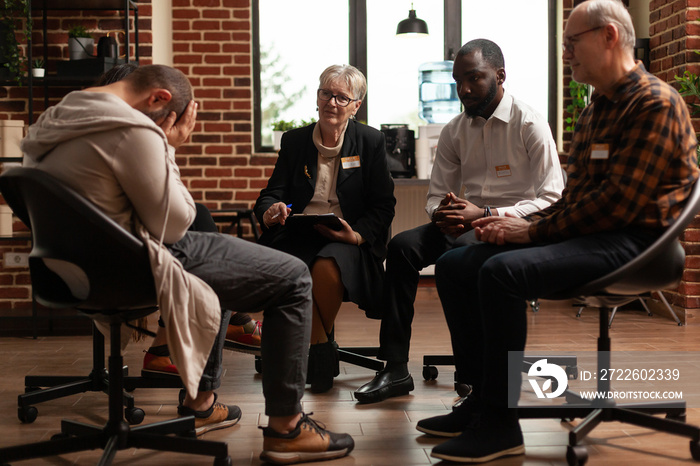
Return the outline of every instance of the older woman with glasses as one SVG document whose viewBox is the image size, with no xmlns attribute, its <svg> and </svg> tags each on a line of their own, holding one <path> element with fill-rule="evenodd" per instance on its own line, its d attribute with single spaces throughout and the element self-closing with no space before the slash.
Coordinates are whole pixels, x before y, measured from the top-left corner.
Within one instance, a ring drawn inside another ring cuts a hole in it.
<svg viewBox="0 0 700 466">
<path fill-rule="evenodd" d="M 317 93 L 318 122 L 283 134 L 278 160 L 266 188 L 262 190 L 254 209 L 263 230 L 260 242 L 299 257 L 309 266 L 313 281 L 313 313 L 307 382 L 313 392 L 320 393 L 332 388 L 334 376 L 339 375 L 337 346 L 333 340 L 334 322 L 342 301 L 352 301 L 367 313 L 368 317 L 379 318 L 383 276 L 383 265 L 394 209 L 393 183 L 386 162 L 384 137 L 382 133 L 354 120 L 366 92 L 366 79 L 360 71 L 351 66 L 333 65 L 322 72 Z M 295 226 L 290 217 L 302 214 L 335 214 L 340 220 L 335 229 L 325 225 Z"/>
</svg>

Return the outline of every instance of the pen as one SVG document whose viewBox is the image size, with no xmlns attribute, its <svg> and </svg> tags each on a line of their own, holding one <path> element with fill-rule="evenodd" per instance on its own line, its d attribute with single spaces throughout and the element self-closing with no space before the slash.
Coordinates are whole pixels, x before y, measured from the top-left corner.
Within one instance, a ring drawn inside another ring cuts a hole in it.
<svg viewBox="0 0 700 466">
<path fill-rule="evenodd" d="M 274 219 L 276 218 L 280 215 L 279 211 L 278 213 L 271 217 L 271 219 Z M 292 206 L 292 204 L 291 203 L 286 205 L 287 208 L 291 208 Z"/>
</svg>

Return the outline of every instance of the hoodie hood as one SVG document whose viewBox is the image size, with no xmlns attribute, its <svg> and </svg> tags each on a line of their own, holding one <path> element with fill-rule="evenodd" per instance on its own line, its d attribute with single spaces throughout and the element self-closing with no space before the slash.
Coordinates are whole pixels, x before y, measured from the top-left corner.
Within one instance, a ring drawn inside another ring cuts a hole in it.
<svg viewBox="0 0 700 466">
<path fill-rule="evenodd" d="M 148 116 L 133 108 L 120 98 L 110 93 L 98 92 L 74 91 L 69 94 L 58 104 L 47 109 L 33 125 L 29 127 L 28 133 L 21 143 L 21 149 L 25 157 L 36 164 L 57 146 L 65 141 L 95 133 L 103 132 L 126 126 L 132 127 L 136 126 L 150 128 L 157 132 L 167 142 L 165 135 L 161 129 Z"/>
</svg>

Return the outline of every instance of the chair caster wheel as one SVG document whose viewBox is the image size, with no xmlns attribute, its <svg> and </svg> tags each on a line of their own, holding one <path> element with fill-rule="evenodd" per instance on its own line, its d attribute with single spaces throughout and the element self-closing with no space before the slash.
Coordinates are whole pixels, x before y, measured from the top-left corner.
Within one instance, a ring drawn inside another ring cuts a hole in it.
<svg viewBox="0 0 700 466">
<path fill-rule="evenodd" d="M 262 374 L 262 369 L 263 371 L 262 364 L 262 359 L 256 355 L 254 363 L 255 367 L 255 371 L 259 374 Z"/>
<path fill-rule="evenodd" d="M 26 407 L 18 407 L 18 416 L 19 420 L 23 423 L 31 423 L 35 421 L 38 415 L 38 409 L 32 406 Z"/>
<path fill-rule="evenodd" d="M 586 462 L 588 458 L 588 452 L 585 446 L 578 445 L 576 446 L 568 446 L 566 456 L 567 462 L 569 466 L 583 466 Z"/>
<path fill-rule="evenodd" d="M 455 389 L 458 395 L 462 398 L 463 398 L 471 394 L 472 390 L 472 388 L 470 385 L 462 383 L 455 383 Z"/>
<path fill-rule="evenodd" d="M 139 408 L 126 408 L 124 412 L 124 416 L 128 423 L 132 425 L 136 424 L 140 424 L 144 420 L 145 414 L 143 410 Z"/>
<path fill-rule="evenodd" d="M 436 366 L 424 366 L 422 370 L 422 375 L 425 381 L 433 380 L 437 379 L 439 372 Z"/>
<path fill-rule="evenodd" d="M 689 443 L 690 443 L 690 449 L 691 455 L 694 461 L 700 461 L 700 442 L 696 442 L 691 440 Z"/>
<path fill-rule="evenodd" d="M 214 466 L 230 466 L 233 464 L 230 456 L 225 457 L 227 458 L 215 458 L 214 462 Z"/>
</svg>

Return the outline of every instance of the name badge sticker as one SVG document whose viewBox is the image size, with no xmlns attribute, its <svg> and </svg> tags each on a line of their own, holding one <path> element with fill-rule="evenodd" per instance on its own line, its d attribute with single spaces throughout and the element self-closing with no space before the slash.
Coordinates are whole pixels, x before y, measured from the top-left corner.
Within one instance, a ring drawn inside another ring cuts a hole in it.
<svg viewBox="0 0 700 466">
<path fill-rule="evenodd" d="M 360 159 L 359 155 L 355 155 L 357 156 L 345 157 L 341 159 L 343 169 L 347 169 L 360 167 Z"/>
<path fill-rule="evenodd" d="M 507 177 L 512 175 L 512 173 L 509 165 L 505 165 L 495 166 L 496 171 L 497 177 Z"/>
<path fill-rule="evenodd" d="M 596 159 L 600 160 L 609 158 L 609 144 L 591 144 L 591 159 Z"/>
</svg>

